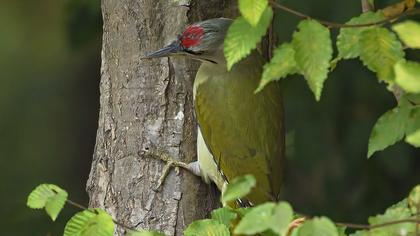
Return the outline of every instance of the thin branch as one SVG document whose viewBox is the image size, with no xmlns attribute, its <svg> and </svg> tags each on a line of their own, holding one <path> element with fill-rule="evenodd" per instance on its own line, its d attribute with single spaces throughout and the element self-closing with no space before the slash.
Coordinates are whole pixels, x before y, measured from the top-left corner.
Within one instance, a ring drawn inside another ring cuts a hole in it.
<svg viewBox="0 0 420 236">
<path fill-rule="evenodd" d="M 420 223 L 419 221 L 413 218 L 406 218 L 408 219 L 403 219 L 399 220 L 391 221 L 379 224 L 371 225 L 360 224 L 346 223 L 336 222 L 335 224 L 338 226 L 342 226 L 350 228 L 359 229 L 364 229 L 369 230 L 371 229 L 384 227 L 397 224 L 406 223 L 416 223 L 416 224 Z"/>
<path fill-rule="evenodd" d="M 420 14 L 420 8 L 414 8 L 403 12 L 394 16 L 387 18 L 383 20 L 367 23 L 361 24 L 346 24 L 335 22 L 328 21 L 315 18 L 311 17 L 310 16 L 298 11 L 292 9 L 276 2 L 274 0 L 270 0 L 270 5 L 274 8 L 279 9 L 299 17 L 305 19 L 312 19 L 327 27 L 332 28 L 347 28 L 366 27 L 384 24 L 397 19 L 404 16 Z"/>
<path fill-rule="evenodd" d="M 67 199 L 67 202 L 68 204 L 76 207 L 83 210 L 87 210 L 88 208 L 84 206 L 69 199 Z"/>
<path fill-rule="evenodd" d="M 350 223 L 346 223 L 336 222 L 335 225 L 337 226 L 350 228 L 357 229 L 370 229 L 370 225 L 360 224 Z"/>
</svg>

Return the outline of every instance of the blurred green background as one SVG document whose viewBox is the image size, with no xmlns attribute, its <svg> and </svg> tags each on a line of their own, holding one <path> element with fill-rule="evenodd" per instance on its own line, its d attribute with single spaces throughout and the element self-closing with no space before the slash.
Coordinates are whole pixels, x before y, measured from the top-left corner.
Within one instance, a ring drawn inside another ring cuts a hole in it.
<svg viewBox="0 0 420 236">
<path fill-rule="evenodd" d="M 42 1 L 2 0 L 0 4 L 0 162 L 0 221 L 1 235 L 19 236 L 24 235 L 62 235 L 66 220 L 77 211 L 71 207 L 67 207 L 54 224 L 44 212 L 31 210 L 26 207 L 26 197 L 33 188 L 42 183 L 54 183 L 68 190 L 71 199 L 87 205 L 88 201 L 84 188 L 88 177 L 95 139 L 99 106 L 99 94 L 101 29 L 100 0 L 46 0 Z"/>
<path fill-rule="evenodd" d="M 4 0 L 0 2 L 0 154 L 0 226 L 3 235 L 62 235 L 66 220 L 78 210 L 68 206 L 53 224 L 44 212 L 31 210 L 26 207 L 26 198 L 29 192 L 40 183 L 48 182 L 58 184 L 68 191 L 71 199 L 86 205 L 88 201 L 85 191 L 95 139 L 99 106 L 99 94 L 101 30 L 100 0 L 46 0 L 42 1 Z M 369 215 L 380 213 L 388 206 L 404 197 L 412 186 L 420 182 L 420 152 L 406 144 L 401 143 L 375 155 L 370 160 L 366 159 L 367 145 L 370 129 L 381 114 L 395 105 L 395 99 L 358 60 L 341 62 L 326 82 L 321 102 L 316 102 L 302 77 L 296 76 L 284 80 L 286 119 L 289 141 L 284 197 L 293 204 L 296 210 L 310 214 L 325 214 L 338 221 L 364 222 Z M 305 0 L 281 1 L 287 5 L 313 16 L 343 22 L 360 13 L 360 1 Z M 279 39 L 288 41 L 299 19 L 282 12 L 276 19 Z M 407 52 L 410 58 L 420 60 L 419 54 L 414 52 Z M 377 1 L 379 7 L 393 1 Z"/>
</svg>

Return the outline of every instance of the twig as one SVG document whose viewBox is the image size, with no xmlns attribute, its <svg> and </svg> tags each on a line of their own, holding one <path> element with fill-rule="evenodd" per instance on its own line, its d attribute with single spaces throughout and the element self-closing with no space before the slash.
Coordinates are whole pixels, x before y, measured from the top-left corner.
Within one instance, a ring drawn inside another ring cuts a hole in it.
<svg viewBox="0 0 420 236">
<path fill-rule="evenodd" d="M 368 230 L 376 228 L 384 227 L 396 224 L 405 223 L 420 223 L 420 222 L 413 218 L 406 218 L 408 219 L 403 219 L 399 220 L 391 221 L 379 224 L 371 225 L 360 224 L 348 223 L 336 222 L 335 224 L 338 226 L 342 226 L 350 228 L 359 229 L 366 229 Z"/>
<path fill-rule="evenodd" d="M 78 208 L 83 210 L 87 210 L 88 208 L 71 200 L 69 199 L 67 199 L 67 203 L 70 205 L 72 205 Z"/>
<path fill-rule="evenodd" d="M 387 18 L 383 20 L 367 23 L 361 24 L 346 24 L 335 22 L 328 21 L 315 18 L 311 17 L 310 16 L 298 11 L 292 9 L 276 2 L 274 0 L 270 0 L 270 5 L 274 8 L 279 9 L 299 17 L 305 19 L 312 19 L 327 27 L 332 28 L 345 28 L 366 27 L 384 24 L 397 19 L 403 16 L 413 15 L 420 14 L 420 8 L 414 8 L 403 12 L 394 16 Z"/>
</svg>

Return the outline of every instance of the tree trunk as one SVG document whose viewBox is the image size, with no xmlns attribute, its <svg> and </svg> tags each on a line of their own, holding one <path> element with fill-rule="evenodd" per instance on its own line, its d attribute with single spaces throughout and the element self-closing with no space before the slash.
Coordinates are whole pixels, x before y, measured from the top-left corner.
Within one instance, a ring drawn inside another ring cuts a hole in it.
<svg viewBox="0 0 420 236">
<path fill-rule="evenodd" d="M 90 197 L 90 207 L 99 207 L 104 209 L 118 221 L 132 227 L 162 231 L 168 235 L 179 235 L 193 219 L 204 218 L 218 203 L 218 197 L 212 192 L 212 188 L 205 184 L 198 178 L 182 170 L 177 174 L 172 170 L 159 191 L 154 191 L 165 163 L 137 154 L 141 151 L 154 150 L 163 150 L 170 154 L 173 158 L 187 162 L 196 160 L 196 124 L 193 118 L 192 93 L 192 83 L 199 63 L 183 59 L 170 59 L 140 60 L 148 52 L 161 48 L 177 36 L 188 23 L 216 17 L 232 17 L 237 11 L 232 7 L 237 2 L 232 0 L 199 0 L 195 1 L 155 0 L 102 0 L 102 9 L 104 25 L 100 90 L 101 90 L 99 123 L 96 144 L 90 176 L 86 187 Z M 125 231 L 119 226 L 116 232 L 121 236 Z"/>
</svg>

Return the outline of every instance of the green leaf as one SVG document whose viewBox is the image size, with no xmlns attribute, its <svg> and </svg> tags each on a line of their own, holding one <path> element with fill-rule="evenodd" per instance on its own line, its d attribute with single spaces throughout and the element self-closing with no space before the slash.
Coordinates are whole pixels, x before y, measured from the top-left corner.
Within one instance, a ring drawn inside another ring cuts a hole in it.
<svg viewBox="0 0 420 236">
<path fill-rule="evenodd" d="M 39 209 L 44 208 L 53 221 L 55 221 L 58 215 L 62 209 L 67 199 L 68 195 L 66 191 L 55 185 L 51 184 L 41 184 L 32 191 L 28 197 L 27 203 L 28 207 L 35 209 Z"/>
<path fill-rule="evenodd" d="M 228 184 L 226 190 L 222 191 L 222 195 L 221 200 L 224 205 L 230 201 L 239 199 L 247 195 L 256 184 L 256 180 L 254 176 L 250 175 L 244 175 L 246 176 L 241 176 L 234 179 Z"/>
<path fill-rule="evenodd" d="M 368 157 L 371 157 L 373 153 L 384 149 L 400 140 L 404 137 L 410 112 L 409 108 L 405 106 L 397 107 L 387 112 L 379 118 L 373 128 L 369 139 L 368 152 Z"/>
<path fill-rule="evenodd" d="M 265 34 L 273 16 L 273 12 L 271 8 L 267 7 L 262 15 L 258 24 L 254 27 L 247 22 L 243 17 L 238 17 L 231 25 L 228 30 L 224 43 L 224 54 L 226 58 L 227 62 L 227 66 L 228 70 L 232 69 L 233 65 L 250 54 L 252 50 L 256 48 L 257 44 L 262 38 Z"/>
<path fill-rule="evenodd" d="M 370 232 L 366 230 L 360 230 L 355 232 L 351 234 L 349 235 L 351 236 L 371 236 Z"/>
<path fill-rule="evenodd" d="M 235 229 L 235 234 L 239 234 L 252 235 L 257 233 L 261 233 L 265 231 L 270 230 L 279 235 L 283 235 L 287 231 L 289 223 L 293 220 L 293 211 L 289 203 L 285 202 L 281 202 L 277 204 L 269 202 L 252 208 L 241 220 Z"/>
<path fill-rule="evenodd" d="M 231 222 L 237 218 L 237 213 L 236 213 L 231 210 L 227 208 L 218 208 L 220 209 L 213 210 L 211 214 L 211 218 L 223 224 L 227 227 L 229 228 L 231 224 Z"/>
<path fill-rule="evenodd" d="M 403 60 L 400 60 L 400 61 L 396 63 L 394 67 L 395 75 L 395 82 L 402 88 L 407 92 L 412 93 L 419 93 L 420 91 L 420 63 Z"/>
<path fill-rule="evenodd" d="M 407 21 L 393 25 L 392 29 L 396 32 L 404 44 L 411 48 L 415 48 L 419 49 L 420 47 L 420 23 L 411 20 L 407 20 Z"/>
<path fill-rule="evenodd" d="M 129 233 L 125 235 L 128 236 L 165 236 L 165 234 L 159 232 L 153 231 L 132 231 L 130 232 Z"/>
<path fill-rule="evenodd" d="M 411 134 L 406 136 L 405 141 L 406 142 L 414 146 L 415 147 L 419 148 L 420 146 L 420 129 L 419 129 L 415 132 L 411 133 Z"/>
<path fill-rule="evenodd" d="M 321 94 L 324 82 L 327 78 L 328 70 L 332 56 L 332 45 L 329 30 L 316 21 L 312 20 L 304 20 L 299 23 L 298 27 L 298 31 L 294 33 L 292 42 L 295 52 L 295 60 L 301 74 L 303 74 L 315 96 L 316 100 L 319 101 Z"/>
<path fill-rule="evenodd" d="M 362 33 L 360 41 L 361 49 L 360 57 L 364 65 L 366 65 L 371 71 L 376 72 L 379 79 L 385 81 L 390 82 L 394 80 L 394 72 L 393 70 L 395 63 L 404 58 L 404 52 L 401 45 L 400 41 L 396 38 L 395 34 L 388 30 L 384 28 L 373 28 L 367 30 Z"/>
<path fill-rule="evenodd" d="M 293 210 L 289 203 L 285 202 L 280 202 L 274 207 L 273 214 L 271 222 L 270 229 L 279 235 L 283 235 L 287 232 L 289 224 L 293 219 Z"/>
<path fill-rule="evenodd" d="M 265 231 L 269 229 L 271 225 L 272 216 L 274 208 L 277 204 L 269 202 L 270 203 L 265 203 L 252 208 L 248 213 L 244 216 L 236 227 L 234 231 L 235 234 L 240 234 L 251 235 Z"/>
<path fill-rule="evenodd" d="M 368 29 L 374 27 L 373 26 L 369 27 L 364 27 L 342 28 L 341 27 L 340 32 L 337 38 L 337 48 L 339 53 L 338 58 L 342 58 L 347 59 L 355 58 L 359 56 L 361 52 L 361 47 L 359 42 L 361 37 L 361 34 Z M 345 24 L 362 24 L 374 22 L 379 21 L 385 19 L 384 15 L 380 11 L 376 12 L 368 12 L 364 13 L 359 16 L 353 18 Z"/>
<path fill-rule="evenodd" d="M 407 123 L 406 136 L 405 141 L 410 144 L 416 147 L 420 147 L 420 107 L 413 107 L 415 108 L 411 109 Z"/>
<path fill-rule="evenodd" d="M 195 221 L 188 226 L 184 233 L 185 236 L 230 236 L 230 234 L 229 230 L 225 225 L 221 223 L 216 220 L 210 219 L 204 219 L 206 220 L 201 220 Z"/>
<path fill-rule="evenodd" d="M 347 227 L 343 226 L 338 226 L 336 227 L 338 232 L 338 236 L 347 236 L 346 231 Z"/>
<path fill-rule="evenodd" d="M 239 9 L 242 15 L 246 21 L 250 24 L 255 27 L 258 23 L 265 9 L 267 8 L 268 4 L 268 0 L 239 0 Z"/>
<path fill-rule="evenodd" d="M 410 207 L 410 209 L 413 214 L 420 213 L 420 185 L 416 185 L 411 191 L 408 197 L 408 203 Z"/>
<path fill-rule="evenodd" d="M 111 216 L 103 210 L 98 208 L 93 209 L 88 209 L 78 213 L 71 218 L 66 225 L 64 231 L 64 236 L 113 236 L 115 228 L 113 221 Z"/>
<path fill-rule="evenodd" d="M 411 214 L 409 209 L 405 208 L 397 207 L 399 208 L 395 208 L 387 209 L 385 213 L 381 215 L 378 215 L 374 217 L 369 217 L 368 221 L 370 225 L 374 225 L 381 224 L 393 221 L 401 220 L 409 218 Z M 407 223 L 393 224 L 386 227 L 381 227 L 375 228 L 370 231 L 371 235 L 401 235 L 401 231 L 406 233 L 402 235 L 410 235 L 409 232 L 414 232 L 415 224 L 409 222 L 405 222 Z"/>
<path fill-rule="evenodd" d="M 300 227 L 298 236 L 338 236 L 338 232 L 337 229 L 334 224 L 331 220 L 325 217 L 316 217 L 312 219 L 305 221 L 301 228 Z"/>
<path fill-rule="evenodd" d="M 391 209 L 402 208 L 408 208 L 408 203 L 407 198 L 404 198 L 404 199 L 394 204 L 388 208 L 387 209 L 387 210 Z"/>
<path fill-rule="evenodd" d="M 295 56 L 295 52 L 292 45 L 288 43 L 284 43 L 274 51 L 274 55 L 270 62 L 264 65 L 264 69 L 260 83 L 256 91 L 257 92 L 261 91 L 269 82 L 280 79 L 285 77 L 289 74 L 297 73 L 297 66 L 294 58 Z"/>
</svg>

